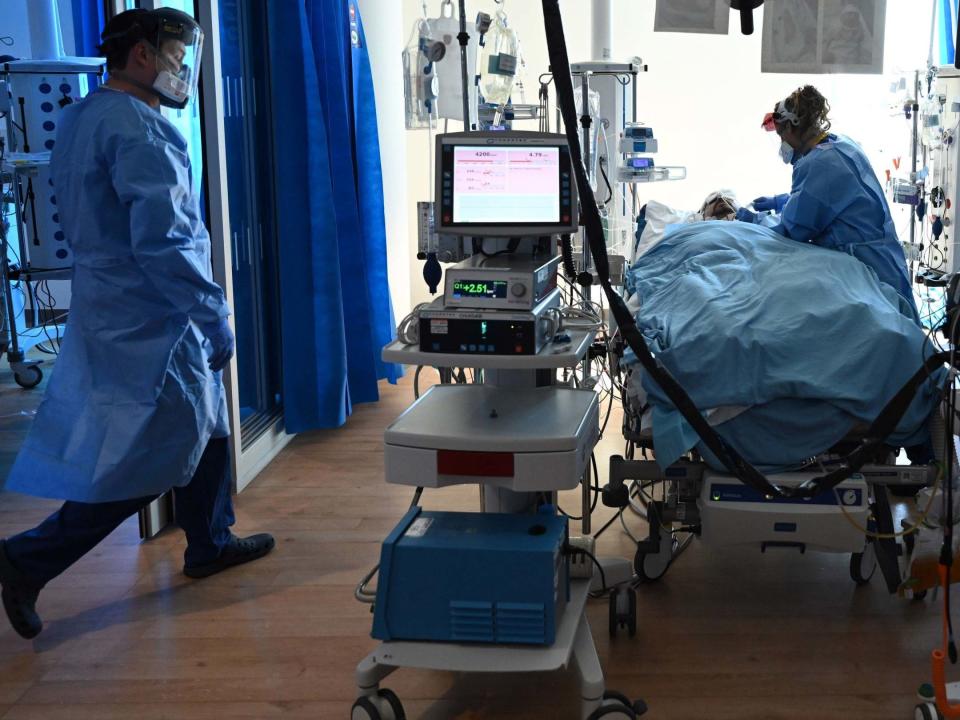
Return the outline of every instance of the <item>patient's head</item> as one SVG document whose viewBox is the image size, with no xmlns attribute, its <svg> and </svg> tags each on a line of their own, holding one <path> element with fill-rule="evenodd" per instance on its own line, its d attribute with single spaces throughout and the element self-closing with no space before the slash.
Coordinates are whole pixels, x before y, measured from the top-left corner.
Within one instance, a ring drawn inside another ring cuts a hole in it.
<svg viewBox="0 0 960 720">
<path fill-rule="evenodd" d="M 734 220 L 739 205 L 733 192 L 729 190 L 722 189 L 709 194 L 705 200 L 701 208 L 701 214 L 704 220 Z"/>
</svg>

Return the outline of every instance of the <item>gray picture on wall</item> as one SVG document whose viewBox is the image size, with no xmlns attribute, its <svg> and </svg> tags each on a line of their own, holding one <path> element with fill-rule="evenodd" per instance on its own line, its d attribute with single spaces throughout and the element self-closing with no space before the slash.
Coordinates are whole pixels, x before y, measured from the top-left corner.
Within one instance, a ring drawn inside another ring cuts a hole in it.
<svg viewBox="0 0 960 720">
<path fill-rule="evenodd" d="M 865 73 L 880 74 L 883 70 L 884 33 L 886 4 L 885 0 L 767 0 L 764 5 L 761 71 L 775 73 Z"/>
</svg>

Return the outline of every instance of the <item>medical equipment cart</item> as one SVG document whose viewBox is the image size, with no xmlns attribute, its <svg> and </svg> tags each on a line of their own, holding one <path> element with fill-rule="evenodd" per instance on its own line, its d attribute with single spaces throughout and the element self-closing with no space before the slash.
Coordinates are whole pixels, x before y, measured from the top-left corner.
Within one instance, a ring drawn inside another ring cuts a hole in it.
<svg viewBox="0 0 960 720">
<path fill-rule="evenodd" d="M 29 249 L 26 245 L 27 232 L 22 211 L 14 210 L 19 244 L 17 256 L 22 262 L 16 269 L 11 267 L 10 261 L 8 229 L 5 220 L 7 214 L 5 201 L 0 190 L 0 211 L 4 217 L 0 221 L 0 274 L 2 278 L 6 321 L 3 325 L 8 334 L 3 340 L 6 347 L 7 358 L 17 384 L 26 389 L 34 388 L 42 381 L 43 375 L 40 365 L 42 361 L 26 359 L 25 352 L 29 347 L 20 336 L 17 326 L 17 316 L 13 300 L 13 283 L 17 281 L 28 283 L 40 280 L 69 279 L 72 273 L 71 267 L 46 269 L 31 267 Z M 10 186 L 14 207 L 19 209 L 25 205 L 31 181 L 49 167 L 49 153 L 24 155 L 14 161 L 5 161 L 0 168 L 0 187 Z"/>
<path fill-rule="evenodd" d="M 445 367 L 468 365 L 483 370 L 484 384 L 435 386 L 416 401 L 385 433 L 386 482 L 430 488 L 465 483 L 480 483 L 483 512 L 522 512 L 534 497 L 576 487 L 589 469 L 592 450 L 599 437 L 598 401 L 595 392 L 562 387 L 543 380 L 558 369 L 574 367 L 585 357 L 594 339 L 593 332 L 571 331 L 569 342 L 548 344 L 538 355 L 447 355 L 420 351 L 416 346 L 394 342 L 383 350 L 384 362 Z M 634 719 L 646 709 L 640 700 L 634 704 L 618 693 L 605 692 L 603 674 L 585 612 L 592 579 L 572 579 L 569 598 L 557 623 L 555 642 L 550 646 L 391 641 L 384 641 L 356 667 L 359 697 L 352 709 L 352 720 L 398 720 L 406 716 L 396 695 L 378 684 L 399 667 L 483 673 L 555 671 L 573 665 L 580 676 L 581 718 Z M 512 477 L 492 477 L 445 475 L 436 460 L 438 452 L 492 452 L 512 454 L 516 459 Z M 496 422 L 477 422 L 488 415 L 497 417 Z"/>
<path fill-rule="evenodd" d="M 72 275 L 72 249 L 60 225 L 59 212 L 51 175 L 50 160 L 64 110 L 84 97 L 101 82 L 106 60 L 101 57 L 65 57 L 11 60 L 0 63 L 0 113 L 7 118 L 5 137 L 0 138 L 0 209 L 6 219 L 9 202 L 13 204 L 18 243 L 17 268 L 11 268 L 7 224 L 0 221 L 0 249 L 2 253 L 2 279 L 8 335 L 7 355 L 16 383 L 25 388 L 37 387 L 43 376 L 39 361 L 25 360 L 24 351 L 48 335 L 44 333 L 35 338 L 18 337 L 11 287 L 12 282 L 29 283 L 51 280 L 69 280 Z M 33 309 L 37 326 L 42 322 L 34 295 Z M 10 190 L 9 198 L 2 190 L 8 186 Z"/>
</svg>

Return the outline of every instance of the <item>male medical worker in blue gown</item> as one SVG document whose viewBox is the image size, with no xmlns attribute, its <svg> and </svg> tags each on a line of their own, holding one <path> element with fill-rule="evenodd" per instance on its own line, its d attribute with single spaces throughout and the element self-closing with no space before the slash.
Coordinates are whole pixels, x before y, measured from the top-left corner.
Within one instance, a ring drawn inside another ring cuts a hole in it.
<svg viewBox="0 0 960 720">
<path fill-rule="evenodd" d="M 872 268 L 880 280 L 891 286 L 904 298 L 915 319 L 919 320 L 904 252 L 899 242 L 885 195 L 869 162 L 861 148 L 848 138 L 830 133 L 829 106 L 825 98 L 812 86 L 803 86 L 779 103 L 764 119 L 763 128 L 778 134 L 781 140 L 780 155 L 783 161 L 793 166 L 791 193 L 755 199 L 752 204 L 756 211 L 772 211 L 777 214 L 768 218 L 743 207 L 737 213 L 737 220 L 766 224 L 786 237 L 851 254 Z"/>
<path fill-rule="evenodd" d="M 210 240 L 202 221 L 184 138 L 160 112 L 160 105 L 184 107 L 196 90 L 203 34 L 193 19 L 181 12 L 167 9 L 127 11 L 113 18 L 101 33 L 110 81 L 64 112 L 50 164 L 62 225 L 74 253 L 72 304 L 61 353 L 30 433 L 6 482 L 7 489 L 67 501 L 59 510 L 35 528 L 0 543 L 0 582 L 4 609 L 15 630 L 26 639 L 38 635 L 43 625 L 34 607 L 41 589 L 157 496 L 173 488 L 176 518 L 188 538 L 183 573 L 197 579 L 266 555 L 275 543 L 269 534 L 234 537 L 227 437 L 229 433 L 221 372 L 233 355 L 234 345 L 224 293 L 211 279 Z"/>
</svg>

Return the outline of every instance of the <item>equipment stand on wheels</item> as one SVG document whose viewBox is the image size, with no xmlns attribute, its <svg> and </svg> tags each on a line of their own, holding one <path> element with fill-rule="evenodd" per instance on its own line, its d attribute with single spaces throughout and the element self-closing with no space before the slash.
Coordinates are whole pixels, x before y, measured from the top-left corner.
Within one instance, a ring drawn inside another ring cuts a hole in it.
<svg viewBox="0 0 960 720">
<path fill-rule="evenodd" d="M 560 349 L 549 343 L 539 354 L 523 356 L 469 356 L 420 352 L 419 348 L 395 342 L 383 350 L 385 362 L 443 367 L 468 365 L 483 370 L 484 384 L 436 386 L 424 394 L 385 433 L 387 482 L 431 488 L 463 483 L 480 483 L 483 512 L 522 513 L 543 496 L 555 500 L 557 490 L 574 488 L 581 476 L 589 493 L 590 457 L 598 437 L 599 404 L 593 392 L 553 385 L 556 368 L 575 366 L 585 356 L 594 338 L 593 332 L 570 331 L 570 342 Z M 557 620 L 555 641 L 549 645 L 491 644 L 445 642 L 384 641 L 357 666 L 356 675 L 359 696 L 352 710 L 352 720 L 395 720 L 405 717 L 398 697 L 378 684 L 399 667 L 481 673 L 556 671 L 574 665 L 580 678 L 581 720 L 605 717 L 611 720 L 633 720 L 646 709 L 641 700 L 633 704 L 618 693 L 606 692 L 602 671 L 585 612 L 588 595 L 598 584 L 595 570 L 594 578 L 571 579 L 569 598 Z M 544 470 L 533 473 L 517 472 L 510 482 L 498 477 L 451 478 L 437 471 L 437 448 L 452 452 L 478 452 L 482 448 L 495 448 L 535 458 L 530 464 Z M 482 415 L 495 403 L 504 430 L 485 435 L 486 426 L 473 426 L 470 411 L 482 408 Z M 611 585 L 632 579 L 628 563 L 615 561 L 603 573 Z M 565 473 L 546 470 L 561 456 L 576 464 Z M 530 407 L 530 398 L 540 398 L 537 407 Z M 625 565 L 629 571 L 623 576 L 619 565 Z M 565 446 L 560 443 L 564 433 L 569 440 Z"/>
</svg>

